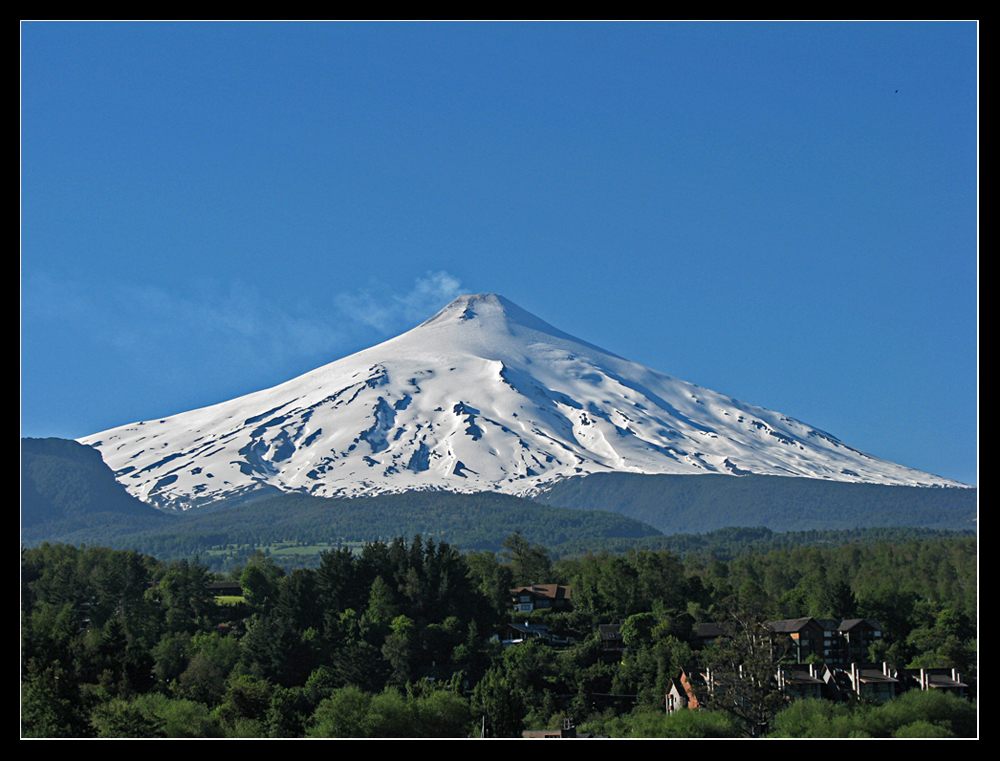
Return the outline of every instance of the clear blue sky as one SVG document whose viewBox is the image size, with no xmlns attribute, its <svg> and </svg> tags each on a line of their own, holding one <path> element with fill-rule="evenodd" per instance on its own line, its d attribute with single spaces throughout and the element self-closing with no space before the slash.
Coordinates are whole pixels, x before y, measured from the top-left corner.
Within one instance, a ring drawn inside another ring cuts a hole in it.
<svg viewBox="0 0 1000 761">
<path fill-rule="evenodd" d="M 876 456 L 967 483 L 978 483 L 978 26 L 968 23 L 39 23 L 21 24 L 21 435 L 74 438 L 133 421 L 168 416 L 271 386 L 415 326 L 459 293 L 497 292 L 563 330 L 660 371 L 798 418 Z"/>
</svg>

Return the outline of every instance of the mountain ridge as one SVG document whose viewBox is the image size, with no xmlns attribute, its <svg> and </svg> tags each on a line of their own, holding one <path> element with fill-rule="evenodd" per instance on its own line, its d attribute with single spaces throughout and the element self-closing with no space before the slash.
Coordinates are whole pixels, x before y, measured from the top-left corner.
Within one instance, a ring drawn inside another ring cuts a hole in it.
<svg viewBox="0 0 1000 761">
<path fill-rule="evenodd" d="M 965 486 L 879 459 L 851 447 L 831 435 L 792 418 L 662 374 L 565 333 L 497 294 L 462 295 L 412 330 L 276 386 L 212 406 L 154 421 L 139 422 L 78 439 L 97 448 L 131 494 L 158 507 L 180 509 L 260 492 L 296 492 L 318 496 L 357 496 L 417 490 L 474 491 L 492 490 L 524 496 L 569 476 L 604 472 L 757 474 L 799 476 L 831 480 L 930 486 Z"/>
</svg>

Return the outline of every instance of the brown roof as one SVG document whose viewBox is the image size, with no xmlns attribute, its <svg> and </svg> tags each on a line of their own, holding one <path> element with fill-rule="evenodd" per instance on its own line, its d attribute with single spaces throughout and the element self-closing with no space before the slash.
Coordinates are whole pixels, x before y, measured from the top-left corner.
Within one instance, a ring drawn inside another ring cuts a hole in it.
<svg viewBox="0 0 1000 761">
<path fill-rule="evenodd" d="M 571 595 L 571 587 L 555 584 L 533 585 L 510 589 L 509 591 L 511 595 L 531 594 L 537 597 L 553 600 L 561 599 L 568 600 Z"/>
</svg>

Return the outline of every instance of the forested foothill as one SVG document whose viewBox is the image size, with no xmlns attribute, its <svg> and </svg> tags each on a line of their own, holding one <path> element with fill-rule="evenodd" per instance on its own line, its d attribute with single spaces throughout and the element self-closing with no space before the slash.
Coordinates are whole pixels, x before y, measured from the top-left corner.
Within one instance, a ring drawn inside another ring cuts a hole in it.
<svg viewBox="0 0 1000 761">
<path fill-rule="evenodd" d="M 978 488 L 930 488 L 830 481 L 823 479 L 749 474 L 738 477 L 717 474 L 683 475 L 624 473 L 602 473 L 560 480 L 534 498 L 544 504 L 584 510 L 611 511 L 646 523 L 665 534 L 702 533 L 733 526 L 738 515 L 742 526 L 766 526 L 774 531 L 847 530 L 859 527 L 920 527 L 951 530 L 973 530 L 977 519 Z"/>
<path fill-rule="evenodd" d="M 198 556 L 215 572 L 227 573 L 261 550 L 287 569 L 318 566 L 322 552 L 420 534 L 471 551 L 499 551 L 506 537 L 529 526 L 532 540 L 546 546 L 552 559 L 603 551 L 615 554 L 646 549 L 730 559 L 742 554 L 811 544 L 820 547 L 842 543 L 895 542 L 974 531 L 976 489 L 938 489 L 824 482 L 801 478 L 608 474 L 568 479 L 532 500 L 498 493 L 413 492 L 352 499 L 326 499 L 300 494 L 263 494 L 248 503 L 215 505 L 179 513 L 162 513 L 131 497 L 92 448 L 62 439 L 21 439 L 21 542 L 30 548 L 45 541 L 136 550 L 165 561 Z"/>
<path fill-rule="evenodd" d="M 747 719 L 705 692 L 701 709 L 665 714 L 665 697 L 681 674 L 713 668 L 721 681 L 734 657 L 768 675 L 783 657 L 778 648 L 747 649 L 749 634 L 707 644 L 696 635 L 698 624 L 745 622 L 744 632 L 757 632 L 765 621 L 806 617 L 829 619 L 869 618 L 881 622 L 882 637 L 869 648 L 868 660 L 897 668 L 949 666 L 958 669 L 974 695 L 977 671 L 976 538 L 929 535 L 794 546 L 744 553 L 634 549 L 621 553 L 598 551 L 555 559 L 528 527 L 511 532 L 498 550 L 465 550 L 441 541 L 413 536 L 324 551 L 315 568 L 286 569 L 262 552 L 225 574 L 243 594 L 217 599 L 207 584 L 222 579 L 198 558 L 163 560 L 134 551 L 47 543 L 22 550 L 22 736 L 38 737 L 515 737 L 526 731 L 574 726 L 578 736 L 651 737 L 807 736 L 966 737 L 977 734 L 974 700 L 933 691 L 910 690 L 882 705 L 862 700 L 789 700 L 769 677 L 735 703 L 759 705 L 763 713 Z M 513 613 L 509 590 L 534 583 L 570 586 L 572 609 Z M 497 636 L 509 622 L 536 623 L 570 644 L 554 648 L 541 638 L 504 648 Z M 610 649 L 598 627 L 618 623 L 622 646 Z"/>
</svg>

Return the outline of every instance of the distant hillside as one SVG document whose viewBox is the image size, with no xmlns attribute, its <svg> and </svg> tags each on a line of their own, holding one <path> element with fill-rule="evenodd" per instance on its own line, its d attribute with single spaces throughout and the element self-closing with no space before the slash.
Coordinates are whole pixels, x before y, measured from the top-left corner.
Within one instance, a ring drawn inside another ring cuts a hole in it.
<svg viewBox="0 0 1000 761">
<path fill-rule="evenodd" d="M 333 499 L 296 495 L 283 495 L 223 510 L 192 516 L 182 523 L 184 532 L 229 533 L 236 542 L 250 541 L 254 538 L 283 538 L 287 536 L 310 541 L 346 540 L 350 541 L 389 540 L 395 536 L 419 534 L 448 542 L 467 550 L 498 549 L 505 538 L 517 529 L 541 544 L 554 545 L 573 539 L 624 538 L 631 539 L 653 536 L 658 533 L 654 528 L 634 519 L 601 511 L 582 511 L 538 504 L 526 499 L 497 493 L 457 494 L 446 492 L 411 492 L 366 498 Z"/>
<path fill-rule="evenodd" d="M 513 496 L 494 493 L 458 494 L 447 492 L 417 492 L 356 499 L 330 499 L 287 493 L 242 504 L 231 503 L 203 512 L 183 514 L 161 512 L 131 497 L 117 481 L 96 450 L 73 441 L 57 439 L 22 439 L 21 539 L 29 547 L 45 541 L 130 548 L 167 558 L 205 553 L 209 548 L 228 545 L 260 546 L 289 541 L 314 544 L 367 541 L 419 534 L 471 550 L 499 550 L 503 540 L 518 529 L 535 541 L 552 547 L 569 541 L 632 540 L 658 535 L 656 529 L 631 518 L 603 511 L 580 511 L 544 505 Z"/>
<path fill-rule="evenodd" d="M 606 510 L 640 520 L 667 534 L 700 533 L 733 526 L 763 526 L 775 531 L 795 531 L 901 526 L 954 530 L 976 530 L 977 488 L 931 488 L 834 482 L 808 478 L 752 475 L 738 477 L 722 475 L 658 475 L 609 473 L 570 478 L 557 483 L 535 498 L 543 504 L 586 510 Z"/>
<path fill-rule="evenodd" d="M 117 482 L 97 450 L 70 440 L 54 438 L 41 439 L 25 438 L 21 440 L 21 519 L 22 541 L 29 541 L 38 536 L 66 536 L 76 532 L 90 533 L 95 527 L 106 527 L 110 532 L 133 531 L 141 528 L 159 526 L 169 519 L 158 511 L 129 495 L 122 485 Z"/>
<path fill-rule="evenodd" d="M 603 511 L 579 511 L 542 505 L 515 496 L 490 493 L 466 495 L 443 492 L 420 492 L 355 499 L 333 499 L 294 495 L 285 495 L 213 511 L 165 516 L 166 521 L 152 529 L 139 527 L 132 534 L 96 525 L 64 535 L 49 533 L 35 536 L 26 544 L 37 544 L 43 541 L 105 545 L 120 549 L 134 549 L 166 559 L 199 555 L 203 558 L 225 548 L 261 548 L 289 542 L 314 547 L 302 550 L 302 556 L 316 555 L 325 547 L 420 535 L 425 539 L 442 541 L 465 550 L 500 550 L 503 541 L 518 529 L 532 541 L 550 547 L 572 541 L 596 548 L 606 542 L 632 542 L 658 536 L 657 530 L 636 520 Z"/>
</svg>

